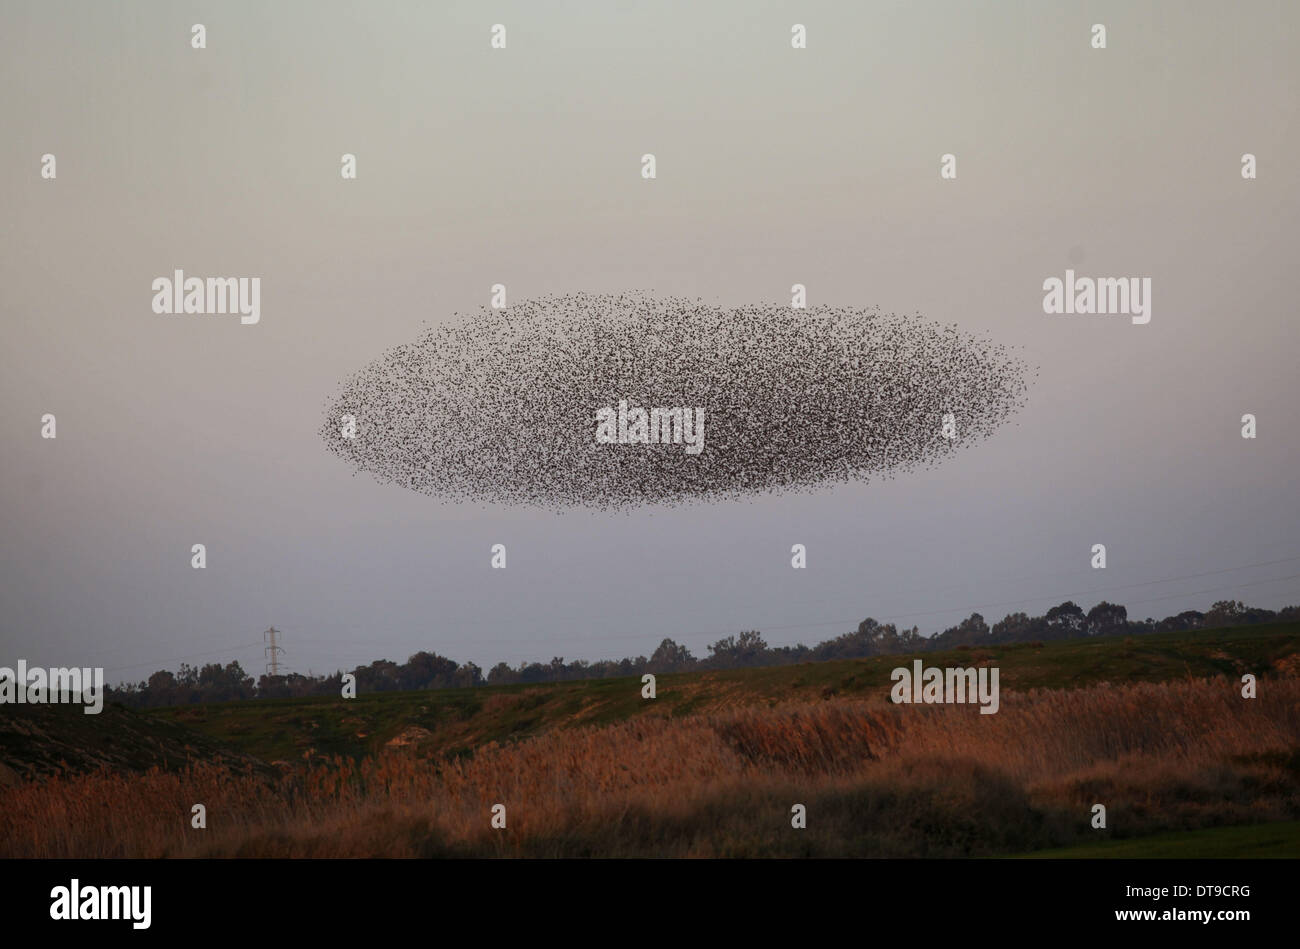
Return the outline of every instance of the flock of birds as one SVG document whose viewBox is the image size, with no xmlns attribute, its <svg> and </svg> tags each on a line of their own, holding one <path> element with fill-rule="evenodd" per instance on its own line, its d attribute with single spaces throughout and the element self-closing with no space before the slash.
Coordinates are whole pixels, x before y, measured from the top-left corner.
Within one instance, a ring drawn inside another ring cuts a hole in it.
<svg viewBox="0 0 1300 949">
<path fill-rule="evenodd" d="M 465 319 L 430 329 L 415 342 L 394 348 L 347 380 L 329 406 L 320 432 L 329 450 L 376 478 L 449 501 L 604 509 L 727 499 L 882 477 L 933 463 L 991 433 L 1024 403 L 1026 365 L 1006 348 L 936 323 L 866 309 L 822 306 L 799 309 L 776 303 L 724 308 L 692 300 L 636 292 L 613 295 L 580 293 L 532 299 L 500 309 L 486 307 Z M 673 444 L 604 444 L 596 442 L 596 411 L 625 401 L 634 406 L 703 408 L 706 448 L 694 455 Z"/>
</svg>

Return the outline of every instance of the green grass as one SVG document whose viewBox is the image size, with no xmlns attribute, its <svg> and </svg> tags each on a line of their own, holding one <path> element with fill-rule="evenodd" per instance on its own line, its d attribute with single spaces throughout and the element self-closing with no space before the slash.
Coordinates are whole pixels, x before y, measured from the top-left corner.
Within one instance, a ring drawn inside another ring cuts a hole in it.
<svg viewBox="0 0 1300 949">
<path fill-rule="evenodd" d="M 213 736 L 196 731 L 166 717 L 142 714 L 109 704 L 97 715 L 86 715 L 81 704 L 26 704 L 5 706 L 0 717 L 0 763 L 22 776 L 43 776 L 62 771 L 75 773 L 91 771 L 103 766 L 122 772 L 139 772 L 155 766 L 174 771 L 191 761 L 222 762 L 238 768 L 247 764 L 262 771 L 264 765 L 237 752 Z"/>
<path fill-rule="evenodd" d="M 607 724 L 646 714 L 681 716 L 737 705 L 771 705 L 790 700 L 815 701 L 830 697 L 888 697 L 891 670 L 921 657 L 927 665 L 966 666 L 985 659 L 999 666 L 1002 690 L 1081 688 L 1104 682 L 1162 681 L 1188 677 L 1271 675 L 1280 659 L 1300 653 L 1300 622 L 1234 628 L 1031 644 L 998 645 L 929 653 L 712 672 L 694 672 L 657 677 L 657 700 L 642 700 L 639 677 L 460 689 L 364 694 L 347 701 L 335 696 L 182 706 L 148 710 L 145 715 L 188 726 L 222 745 L 265 760 L 299 760 L 307 754 L 358 757 L 375 752 L 410 728 L 429 732 L 415 743 L 423 753 L 466 754 L 489 741 L 512 741 L 556 728 Z"/>
<path fill-rule="evenodd" d="M 1102 841 L 1092 844 L 1040 851 L 1016 856 L 1020 859 L 1228 859 L 1264 858 L 1293 859 L 1300 855 L 1300 820 L 1166 833 L 1131 839 Z"/>
</svg>

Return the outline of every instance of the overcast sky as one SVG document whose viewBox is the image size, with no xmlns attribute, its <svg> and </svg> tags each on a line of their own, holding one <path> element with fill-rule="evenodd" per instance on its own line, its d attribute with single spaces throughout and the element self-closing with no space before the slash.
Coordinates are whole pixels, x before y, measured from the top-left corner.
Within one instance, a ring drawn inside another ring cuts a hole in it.
<svg viewBox="0 0 1300 949">
<path fill-rule="evenodd" d="M 427 649 L 480 664 L 649 654 L 666 635 L 704 655 L 707 642 L 755 627 L 772 643 L 815 642 L 850 630 L 867 614 L 932 633 L 978 609 L 989 621 L 1073 599 L 1087 608 L 1104 597 L 1156 618 L 1230 597 L 1273 608 L 1300 601 L 1296 350 L 1300 5 L 1279 3 L 648 3 L 5 3 L 0 9 L 0 437 L 0 665 L 103 665 L 111 682 L 192 662 L 237 660 L 260 675 L 262 630 L 280 628 L 289 669 L 321 672 Z M 791 283 L 807 285 L 809 301 L 913 313 L 1009 344 L 1040 370 L 1012 424 L 934 470 L 806 494 L 618 513 L 455 506 L 353 473 L 319 439 L 323 409 L 347 375 L 429 327 L 482 306 L 499 281 L 512 297 L 639 288 L 727 305 L 788 299 Z M 190 275 L 261 277 L 261 321 L 153 313 L 151 280 L 180 268 Z M 1152 321 L 1043 314 L 1043 282 L 1065 273 L 1152 278 Z M 358 180 L 340 178 L 341 154 L 357 155 Z M 807 545 L 808 569 L 790 569 L 791 544 Z M 940 180 L 942 154 L 957 155 L 957 180 Z M 791 24 L 807 25 L 808 49 L 791 49 Z M 508 569 L 489 568 L 494 543 L 508 546 Z M 492 24 L 507 25 L 507 49 L 489 48 Z M 1107 545 L 1106 570 L 1089 568 L 1093 543 Z M 1258 180 L 1241 178 L 1244 152 L 1258 156 Z M 657 180 L 640 178 L 643 153 L 657 155 Z M 207 545 L 207 569 L 190 568 L 192 544 Z M 206 25 L 207 49 L 190 48 L 191 24 Z M 1091 48 L 1091 24 L 1107 25 L 1107 49 Z M 1257 415 L 1258 438 L 1240 437 L 1242 414 Z M 56 414 L 57 439 L 41 439 L 43 414 Z M 43 154 L 56 155 L 57 179 L 41 179 Z"/>
</svg>

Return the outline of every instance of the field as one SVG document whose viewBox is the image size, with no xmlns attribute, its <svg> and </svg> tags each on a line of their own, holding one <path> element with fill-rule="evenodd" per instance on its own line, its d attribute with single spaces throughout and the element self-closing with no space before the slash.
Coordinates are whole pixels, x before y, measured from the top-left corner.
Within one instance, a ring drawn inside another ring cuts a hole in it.
<svg viewBox="0 0 1300 949">
<path fill-rule="evenodd" d="M 717 672 L 658 676 L 658 696 L 652 703 L 642 699 L 639 678 L 364 695 L 346 703 L 332 697 L 175 707 L 147 713 L 186 726 L 230 748 L 268 761 L 339 755 L 353 758 L 381 752 L 389 743 L 410 744 L 425 755 L 465 754 L 490 742 L 504 742 L 577 726 L 610 724 L 641 716 L 681 717 L 744 707 L 771 707 L 790 702 L 817 702 L 832 698 L 886 698 L 893 668 L 911 663 L 912 655 Z M 1133 683 L 1296 670 L 1300 648 L 1300 624 L 1291 623 L 1198 632 L 1012 645 L 924 654 L 926 665 L 967 667 L 981 662 L 998 665 L 1003 690 L 1074 689 L 1105 683 Z"/>
<path fill-rule="evenodd" d="M 927 666 L 997 665 L 1001 671 L 1001 711 L 985 716 L 971 705 L 894 705 L 888 701 L 890 670 L 911 660 L 904 656 L 658 678 L 658 698 L 642 700 L 636 679 L 202 706 L 127 713 L 142 735 L 154 728 L 193 735 L 193 762 L 179 767 L 174 756 L 142 771 L 147 757 L 21 781 L 0 792 L 0 856 L 550 856 L 941 857 L 1028 855 L 1071 857 L 1278 855 L 1295 843 L 1300 807 L 1300 627 L 1280 624 L 1227 630 L 926 653 Z M 1242 699 L 1240 676 L 1248 671 L 1260 677 L 1257 699 Z M 0 727 L 0 752 L 17 772 L 23 765 Z M 207 828 L 191 827 L 191 807 L 205 805 Z M 1091 826 L 1096 804 L 1106 807 L 1106 828 Z M 805 808 L 806 828 L 791 826 L 794 806 Z M 492 826 L 494 804 L 504 806 L 505 828 Z"/>
</svg>

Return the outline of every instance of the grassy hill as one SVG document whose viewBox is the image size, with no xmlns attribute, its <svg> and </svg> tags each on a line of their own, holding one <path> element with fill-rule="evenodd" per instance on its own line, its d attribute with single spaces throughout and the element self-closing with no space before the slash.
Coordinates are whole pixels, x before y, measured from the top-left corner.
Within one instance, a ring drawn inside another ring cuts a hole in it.
<svg viewBox="0 0 1300 949">
<path fill-rule="evenodd" d="M 0 762 L 9 762 L 9 787 L 0 787 L 0 856 L 485 857 L 982 857 L 1011 854 L 1069 857 L 1264 855 L 1293 850 L 1300 804 L 1300 623 L 1175 634 L 961 649 L 921 656 L 927 666 L 998 665 L 1003 705 L 995 716 L 961 705 L 894 705 L 888 701 L 891 671 L 911 655 L 660 677 L 655 701 L 642 699 L 639 678 L 238 703 L 84 715 L 78 706 L 0 708 Z M 70 770 L 110 769 L 47 782 L 16 781 L 17 774 L 47 774 L 65 760 Z M 183 819 L 197 800 L 207 807 L 212 829 L 195 835 Z M 1257 699 L 1243 700 L 1236 679 L 1248 671 L 1261 679 Z M 1108 809 L 1106 840 L 1090 824 L 1098 802 Z M 508 805 L 509 830 L 492 828 L 488 814 Z M 806 807 L 807 826 L 791 824 L 797 807 Z M 140 773 L 158 763 L 172 771 Z M 373 754 L 389 748 L 417 753 Z"/>
<path fill-rule="evenodd" d="M 121 772 L 141 772 L 156 766 L 168 771 L 178 769 L 192 761 L 205 761 L 237 767 L 262 767 L 261 762 L 223 745 L 220 741 L 162 716 L 144 715 L 109 704 L 98 715 L 86 715 L 81 705 L 22 704 L 0 706 L 0 785 L 57 773 L 85 773 L 104 767 Z"/>
<path fill-rule="evenodd" d="M 655 701 L 642 700 L 639 677 L 445 690 L 364 694 L 350 701 L 331 696 L 187 706 L 148 710 L 142 717 L 183 725 L 217 744 L 268 761 L 334 755 L 357 758 L 391 745 L 411 745 L 426 755 L 466 755 L 487 742 L 504 742 L 580 725 L 603 725 L 648 715 L 679 717 L 750 706 L 771 707 L 791 701 L 814 701 L 846 697 L 888 697 L 891 670 L 921 657 L 927 666 L 998 665 L 1002 690 L 1076 689 L 1104 682 L 1130 683 L 1253 673 L 1260 677 L 1300 669 L 1300 622 L 1223 629 L 1077 640 L 1045 644 L 1013 644 L 910 655 L 659 676 Z"/>
</svg>

